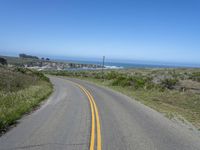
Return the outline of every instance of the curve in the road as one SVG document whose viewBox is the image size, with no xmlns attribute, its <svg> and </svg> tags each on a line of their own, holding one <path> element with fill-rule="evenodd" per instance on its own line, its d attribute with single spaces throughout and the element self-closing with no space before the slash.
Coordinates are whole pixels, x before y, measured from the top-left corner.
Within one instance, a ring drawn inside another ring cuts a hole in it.
<svg viewBox="0 0 200 150">
<path fill-rule="evenodd" d="M 24 117 L 19 121 L 20 123 L 0 138 L 0 150 L 14 150 L 18 149 L 41 150 L 91 150 L 95 149 L 114 150 L 200 150 L 200 139 L 199 135 L 194 133 L 190 130 L 176 124 L 159 113 L 132 99 L 122 94 L 107 88 L 98 86 L 89 82 L 76 79 L 61 77 L 60 78 L 52 76 L 49 78 L 54 85 L 54 91 L 53 93 L 42 107 L 30 115 Z"/>
<path fill-rule="evenodd" d="M 97 150 L 101 150 L 101 131 L 100 122 L 98 110 L 97 106 L 94 99 L 92 95 L 86 88 L 79 84 L 74 82 L 74 84 L 78 86 L 87 96 L 90 104 L 91 110 L 92 121 L 91 130 L 90 146 L 90 150 L 94 150 L 95 146 L 95 138 L 96 140 L 97 138 Z M 97 133 L 96 138 L 95 137 L 95 133 L 96 133 Z M 96 132 L 95 132 L 95 128 L 96 130 Z M 96 118 L 96 123 L 95 121 Z"/>
<path fill-rule="evenodd" d="M 177 124 L 166 118 L 161 114 L 126 96 L 122 94 L 107 88 L 98 86 L 89 82 L 77 79 L 65 78 L 66 79 L 77 83 L 87 88 L 93 95 L 97 105 L 99 109 L 99 113 L 101 118 L 102 138 L 102 149 L 129 150 L 200 150 L 200 140 L 199 136 L 187 129 Z"/>
</svg>

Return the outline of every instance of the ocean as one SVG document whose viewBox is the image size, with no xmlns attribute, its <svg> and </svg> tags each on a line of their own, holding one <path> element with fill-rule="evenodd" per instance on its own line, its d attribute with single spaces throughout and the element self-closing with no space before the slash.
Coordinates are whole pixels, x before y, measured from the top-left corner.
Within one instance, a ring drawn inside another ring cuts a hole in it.
<svg viewBox="0 0 200 150">
<path fill-rule="evenodd" d="M 104 66 L 106 67 L 104 68 L 111 69 L 121 69 L 126 68 L 124 69 L 139 68 L 200 68 L 200 65 L 198 64 L 191 64 L 175 63 L 171 63 L 155 62 L 144 62 L 140 61 L 136 62 L 138 61 L 132 62 L 115 62 L 105 61 Z M 93 64 L 102 65 L 102 62 L 98 61 L 93 61 L 77 60 L 67 60 L 67 62 L 71 62 L 85 64 Z"/>
</svg>

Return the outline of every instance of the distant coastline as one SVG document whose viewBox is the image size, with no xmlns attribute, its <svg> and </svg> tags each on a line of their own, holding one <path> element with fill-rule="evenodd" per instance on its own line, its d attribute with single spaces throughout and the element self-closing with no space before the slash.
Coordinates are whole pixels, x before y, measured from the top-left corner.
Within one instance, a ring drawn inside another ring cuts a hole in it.
<svg viewBox="0 0 200 150">
<path fill-rule="evenodd" d="M 193 68 L 200 68 L 200 64 L 190 63 L 169 62 L 156 61 L 152 61 L 132 60 L 124 60 L 106 59 L 104 66 L 105 69 L 121 69 L 148 68 Z M 88 58 L 68 57 L 60 57 L 56 56 L 54 57 L 52 56 L 45 58 L 40 56 L 40 57 L 36 56 L 39 58 L 41 57 L 42 58 L 40 59 L 36 59 L 38 63 L 39 62 L 43 61 L 44 63 L 45 61 L 55 63 L 58 65 L 54 65 L 53 69 L 54 68 L 57 66 L 60 66 L 60 64 L 66 64 L 56 68 L 58 68 L 58 70 L 63 68 L 63 70 L 97 70 L 102 68 L 102 61 L 100 58 L 92 59 Z M 19 56 L 15 55 L 17 56 L 3 56 L 1 57 L 10 58 L 16 58 Z M 66 67 L 67 63 L 69 66 L 71 63 L 71 66 Z M 32 62 L 33 67 L 34 67 L 34 63 Z"/>
<path fill-rule="evenodd" d="M 108 61 L 110 62 L 105 61 L 105 63 L 104 67 L 107 69 L 123 69 L 140 68 L 200 68 L 200 65 L 196 64 L 189 64 L 173 63 L 169 63 L 157 62 L 151 63 L 139 61 L 137 62 L 138 61 L 127 63 L 129 62 L 112 62 Z M 90 64 L 101 65 L 102 65 L 102 62 L 98 61 L 94 61 L 78 60 L 61 60 L 64 61 L 74 63 Z"/>
</svg>

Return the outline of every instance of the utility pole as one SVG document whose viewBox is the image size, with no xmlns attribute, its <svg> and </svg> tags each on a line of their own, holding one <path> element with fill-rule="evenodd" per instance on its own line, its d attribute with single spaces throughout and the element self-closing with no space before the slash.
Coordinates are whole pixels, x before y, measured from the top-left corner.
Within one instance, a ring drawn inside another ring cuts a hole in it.
<svg viewBox="0 0 200 150">
<path fill-rule="evenodd" d="M 102 69 L 102 78 L 103 80 L 103 76 L 104 72 L 103 73 L 104 69 L 105 57 L 106 56 L 103 56 Z"/>
</svg>

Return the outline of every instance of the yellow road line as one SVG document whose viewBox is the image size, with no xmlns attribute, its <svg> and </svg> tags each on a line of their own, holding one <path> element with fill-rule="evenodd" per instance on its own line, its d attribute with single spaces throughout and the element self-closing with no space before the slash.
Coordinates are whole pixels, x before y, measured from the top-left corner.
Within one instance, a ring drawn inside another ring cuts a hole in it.
<svg viewBox="0 0 200 150">
<path fill-rule="evenodd" d="M 101 132 L 100 121 L 99 116 L 98 109 L 95 102 L 93 97 L 89 92 L 88 90 L 88 93 L 90 96 L 92 100 L 95 110 L 96 119 L 97 129 L 97 150 L 101 150 Z"/>
<path fill-rule="evenodd" d="M 95 138 L 95 122 L 94 109 L 92 101 L 90 98 L 90 97 L 85 89 L 86 88 L 84 88 L 80 85 L 76 83 L 81 90 L 86 94 L 89 100 L 91 109 L 92 119 L 91 133 L 90 144 L 90 150 L 94 150 Z"/>
<path fill-rule="evenodd" d="M 87 89 L 86 89 L 81 85 L 77 83 L 75 83 L 87 96 L 90 103 L 92 118 L 91 134 L 90 143 L 90 150 L 94 150 L 95 138 L 95 125 L 97 130 L 97 150 L 101 150 L 102 149 L 101 140 L 101 129 L 99 116 L 98 109 L 96 105 L 95 101 L 93 97 Z M 95 117 L 96 119 L 96 125 L 95 124 Z"/>
</svg>

